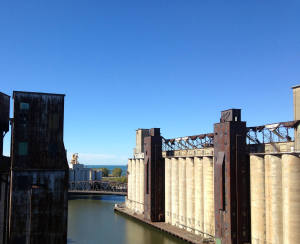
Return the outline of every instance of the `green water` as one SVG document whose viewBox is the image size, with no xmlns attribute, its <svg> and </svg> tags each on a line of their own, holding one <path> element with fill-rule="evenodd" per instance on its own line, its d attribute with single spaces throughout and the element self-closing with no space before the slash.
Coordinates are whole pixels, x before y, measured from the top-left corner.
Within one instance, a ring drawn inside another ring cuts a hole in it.
<svg viewBox="0 0 300 244">
<path fill-rule="evenodd" d="M 135 244 L 183 244 L 184 242 L 176 238 L 130 218 L 113 212 L 114 203 L 124 202 L 124 197 L 108 196 L 102 196 L 97 198 L 85 197 L 78 197 L 69 199 L 68 226 L 68 244 Z"/>
</svg>

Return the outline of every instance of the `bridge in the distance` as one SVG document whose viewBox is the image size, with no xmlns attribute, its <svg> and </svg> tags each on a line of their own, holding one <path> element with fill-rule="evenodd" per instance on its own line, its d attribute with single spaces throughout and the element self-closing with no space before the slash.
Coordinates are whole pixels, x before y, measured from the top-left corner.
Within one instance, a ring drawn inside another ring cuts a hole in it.
<svg viewBox="0 0 300 244">
<path fill-rule="evenodd" d="M 113 195 L 126 196 L 127 194 L 127 183 L 114 182 L 106 181 L 77 181 L 75 182 L 69 182 L 69 187 L 68 194 L 71 195 Z"/>
<path fill-rule="evenodd" d="M 68 193 L 70 195 L 111 195 L 126 196 L 127 194 L 127 192 L 108 191 L 101 191 L 85 190 L 69 190 Z"/>
</svg>

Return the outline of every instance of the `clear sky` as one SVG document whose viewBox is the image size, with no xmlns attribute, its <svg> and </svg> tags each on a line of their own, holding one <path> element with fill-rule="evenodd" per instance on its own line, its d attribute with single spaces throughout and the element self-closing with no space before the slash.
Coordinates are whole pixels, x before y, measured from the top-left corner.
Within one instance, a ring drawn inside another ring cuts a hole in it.
<svg viewBox="0 0 300 244">
<path fill-rule="evenodd" d="M 11 95 L 13 90 L 19 90 L 58 93 L 66 93 L 65 110 L 65 146 L 69 153 L 78 152 L 82 163 L 91 164 L 126 164 L 135 145 L 135 129 L 140 128 L 160 127 L 165 138 L 171 138 L 213 132 L 213 124 L 219 120 L 220 111 L 233 107 L 242 109 L 242 117 L 250 126 L 276 122 L 293 120 L 292 93 L 291 86 L 300 84 L 300 1 L 253 0 L 249 1 L 186 0 L 116 1 L 87 0 L 15 1 L 0 1 L 0 91 Z M 9 154 L 9 135 L 6 135 L 5 154 Z"/>
</svg>

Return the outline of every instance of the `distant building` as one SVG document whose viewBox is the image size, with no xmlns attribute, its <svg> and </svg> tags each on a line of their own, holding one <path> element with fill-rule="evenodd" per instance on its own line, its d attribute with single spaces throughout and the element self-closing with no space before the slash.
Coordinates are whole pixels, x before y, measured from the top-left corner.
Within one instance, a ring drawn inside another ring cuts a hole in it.
<svg viewBox="0 0 300 244">
<path fill-rule="evenodd" d="M 74 153 L 76 154 L 73 154 L 69 171 L 69 186 L 71 189 L 78 188 L 78 186 L 85 189 L 85 190 L 89 190 L 91 186 L 90 185 L 91 182 L 96 181 L 101 181 L 102 177 L 102 171 L 93 169 L 91 168 L 86 168 L 84 164 L 80 164 L 78 160 L 78 153 Z"/>
</svg>

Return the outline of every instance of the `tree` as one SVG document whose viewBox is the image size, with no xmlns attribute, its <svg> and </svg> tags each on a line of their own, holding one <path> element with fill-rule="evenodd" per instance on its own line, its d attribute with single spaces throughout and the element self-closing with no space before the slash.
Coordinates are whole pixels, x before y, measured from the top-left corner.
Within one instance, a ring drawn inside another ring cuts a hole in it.
<svg viewBox="0 0 300 244">
<path fill-rule="evenodd" d="M 109 172 L 107 168 L 103 168 L 99 169 L 102 171 L 102 176 L 104 177 L 108 177 L 108 172 Z"/>
<path fill-rule="evenodd" d="M 122 169 L 120 168 L 114 168 L 112 172 L 112 175 L 115 177 L 120 177 L 122 173 Z"/>
</svg>

